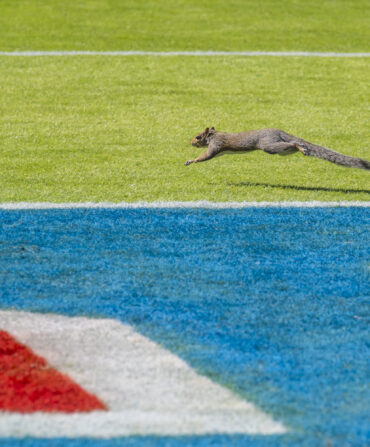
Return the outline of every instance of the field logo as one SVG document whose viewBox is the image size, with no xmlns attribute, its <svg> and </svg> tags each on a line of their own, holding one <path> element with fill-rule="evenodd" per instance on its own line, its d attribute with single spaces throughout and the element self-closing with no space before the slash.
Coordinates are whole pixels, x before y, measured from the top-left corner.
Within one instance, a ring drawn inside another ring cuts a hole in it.
<svg viewBox="0 0 370 447">
<path fill-rule="evenodd" d="M 195 435 L 220 433 L 235 434 L 280 434 L 286 431 L 285 427 L 260 410 L 231 391 L 198 374 L 178 357 L 135 331 L 132 327 L 110 319 L 97 319 L 11 311 L 0 311 L 0 384 L 7 391 L 0 396 L 0 437 L 95 437 L 99 438 L 141 434 L 168 435 Z"/>
</svg>

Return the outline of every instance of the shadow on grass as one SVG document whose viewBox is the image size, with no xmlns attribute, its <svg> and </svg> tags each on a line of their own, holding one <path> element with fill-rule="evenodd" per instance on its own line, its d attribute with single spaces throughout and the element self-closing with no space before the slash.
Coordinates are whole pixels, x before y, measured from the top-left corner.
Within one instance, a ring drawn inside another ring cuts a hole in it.
<svg viewBox="0 0 370 447">
<path fill-rule="evenodd" d="M 370 195 L 370 190 L 364 189 L 357 189 L 339 188 L 319 187 L 315 187 L 292 185 L 272 184 L 266 183 L 250 182 L 246 182 L 232 183 L 230 182 L 226 184 L 229 186 L 244 187 L 264 187 L 281 189 L 285 189 L 307 191 L 316 191 L 333 192 L 337 192 L 349 194 L 362 193 Z"/>
</svg>

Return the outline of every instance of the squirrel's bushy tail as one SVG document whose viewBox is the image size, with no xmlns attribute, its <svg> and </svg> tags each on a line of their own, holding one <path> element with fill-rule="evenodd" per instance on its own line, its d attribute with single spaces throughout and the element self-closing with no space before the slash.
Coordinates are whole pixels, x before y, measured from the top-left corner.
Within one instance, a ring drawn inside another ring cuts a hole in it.
<svg viewBox="0 0 370 447">
<path fill-rule="evenodd" d="M 326 160 L 333 163 L 347 167 L 359 168 L 360 169 L 370 170 L 370 162 L 366 160 L 359 158 L 348 156 L 342 154 L 326 148 L 301 140 L 298 144 L 305 150 L 305 155 L 309 156 L 313 156 L 322 159 Z"/>
</svg>

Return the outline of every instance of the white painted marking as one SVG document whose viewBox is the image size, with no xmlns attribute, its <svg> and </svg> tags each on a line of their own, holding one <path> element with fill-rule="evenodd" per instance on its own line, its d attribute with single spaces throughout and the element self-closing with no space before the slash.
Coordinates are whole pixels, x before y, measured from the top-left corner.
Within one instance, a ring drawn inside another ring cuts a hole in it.
<svg viewBox="0 0 370 447">
<path fill-rule="evenodd" d="M 95 437 L 99 438 L 141 434 L 168 435 L 198 435 L 210 433 L 279 434 L 286 432 L 286 427 L 231 391 L 198 374 L 177 356 L 138 333 L 131 327 L 114 320 L 30 313 L 17 311 L 0 311 L 0 328 L 8 332 L 41 356 L 60 371 L 66 373 L 84 388 L 93 393 L 107 404 L 109 411 L 99 411 L 69 415 L 44 413 L 24 414 L 0 412 L 0 437 Z"/>
<path fill-rule="evenodd" d="M 0 203 L 0 210 L 13 210 L 60 209 L 97 209 L 101 208 L 114 209 L 155 209 L 178 208 L 194 208 L 217 209 L 232 209 L 255 208 L 309 208 L 332 207 L 370 207 L 370 201 L 334 201 L 330 202 L 320 201 L 295 201 L 269 202 L 265 201 L 257 202 L 221 202 L 199 201 L 188 201 L 184 202 L 180 201 L 160 201 L 150 202 L 140 201 L 138 202 L 120 202 L 116 203 L 108 202 L 80 202 L 74 203 L 30 202 L 20 202 Z"/>
<path fill-rule="evenodd" d="M 11 52 L 1 51 L 0 56 L 86 56 L 166 56 L 213 56 L 235 56 L 254 57 L 258 56 L 277 57 L 310 57 L 339 58 L 370 57 L 370 53 L 366 52 L 320 52 L 298 51 L 160 51 L 156 52 L 148 51 L 81 51 L 77 50 L 75 51 L 13 51 Z"/>
</svg>

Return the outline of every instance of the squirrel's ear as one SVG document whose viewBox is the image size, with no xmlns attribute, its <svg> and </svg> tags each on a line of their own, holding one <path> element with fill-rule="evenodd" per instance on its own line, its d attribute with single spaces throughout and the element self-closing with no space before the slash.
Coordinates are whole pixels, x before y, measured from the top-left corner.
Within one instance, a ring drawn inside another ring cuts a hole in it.
<svg viewBox="0 0 370 447">
<path fill-rule="evenodd" d="M 212 129 L 210 130 L 215 131 L 215 128 L 213 127 L 210 128 Z"/>
<path fill-rule="evenodd" d="M 209 128 L 207 127 L 204 132 L 206 135 L 209 133 Z"/>
</svg>

